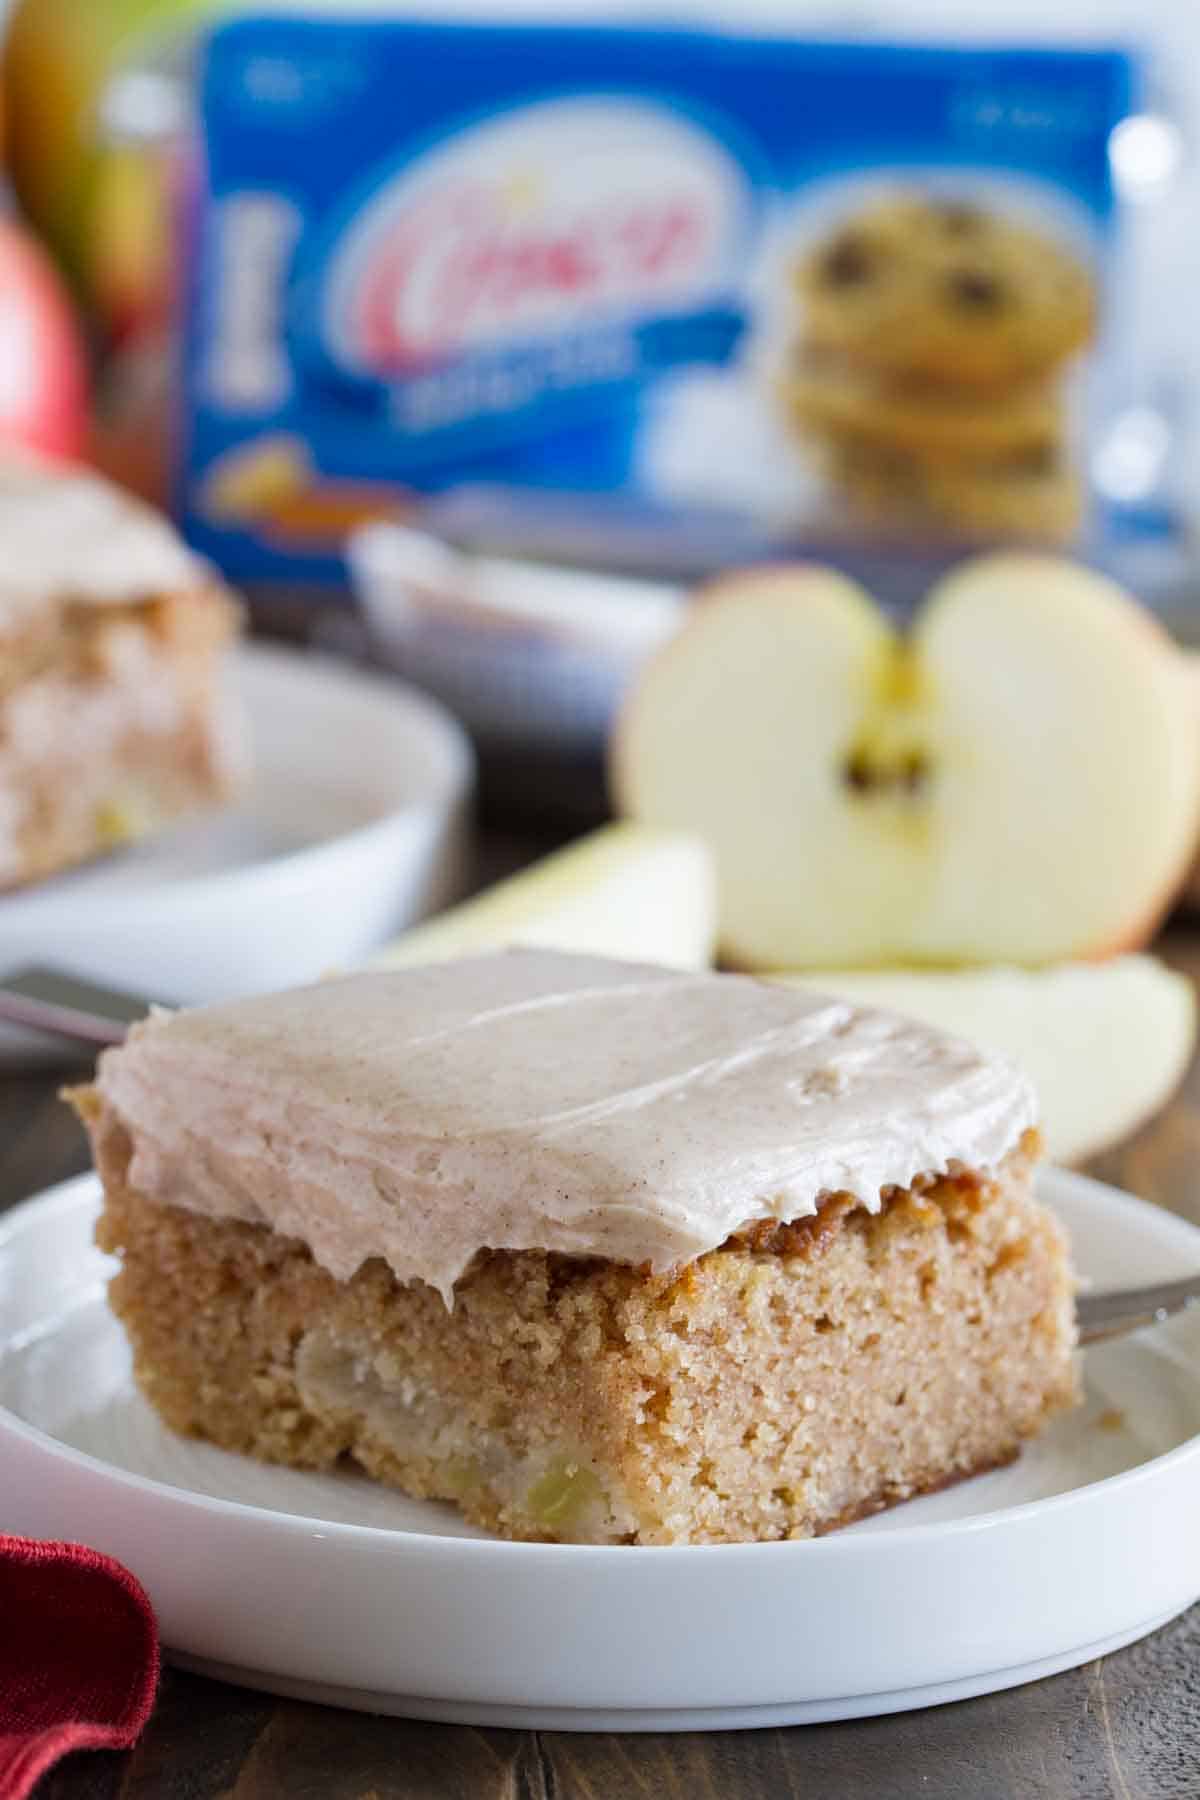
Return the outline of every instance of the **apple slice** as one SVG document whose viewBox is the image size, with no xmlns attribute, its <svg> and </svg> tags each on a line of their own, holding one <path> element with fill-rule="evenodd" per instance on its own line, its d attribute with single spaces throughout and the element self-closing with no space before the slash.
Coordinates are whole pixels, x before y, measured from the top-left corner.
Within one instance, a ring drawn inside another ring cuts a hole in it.
<svg viewBox="0 0 1200 1800">
<path fill-rule="evenodd" d="M 387 966 L 437 961 L 492 948 L 515 945 L 576 951 L 686 968 L 702 968 L 712 960 L 716 927 L 715 881 L 711 858 L 699 839 L 625 823 L 606 826 L 410 931 L 376 954 L 373 962 Z"/>
<path fill-rule="evenodd" d="M 827 971 L 816 977 L 786 977 L 789 983 L 812 985 L 854 1003 L 904 1013 L 1008 1056 L 1026 1068 L 1040 1096 L 1048 1153 L 1059 1162 L 1080 1162 L 1126 1137 L 1170 1099 L 1188 1066 L 1196 1040 L 1196 1002 L 1189 980 L 1147 955 L 1128 955 L 1097 964 L 1065 964 L 1037 971 L 1011 969 Z"/>
<path fill-rule="evenodd" d="M 644 822 L 699 834 L 717 857 L 722 947 L 730 961 L 764 969 L 917 962 L 1039 963 L 1108 954 L 1145 942 L 1183 880 L 1200 820 L 1200 736 L 1189 670 L 1159 623 L 1109 580 L 1059 558 L 1011 552 L 963 563 L 934 591 L 908 637 L 900 637 L 860 588 L 817 566 L 752 571 L 720 581 L 637 679 L 618 719 L 611 776 L 618 809 Z"/>
</svg>

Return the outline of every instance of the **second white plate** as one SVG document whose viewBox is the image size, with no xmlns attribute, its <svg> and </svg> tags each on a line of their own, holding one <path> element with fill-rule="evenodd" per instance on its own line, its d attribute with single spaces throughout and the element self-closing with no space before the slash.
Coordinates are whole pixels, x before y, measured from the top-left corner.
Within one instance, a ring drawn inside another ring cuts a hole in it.
<svg viewBox="0 0 1200 1800">
<path fill-rule="evenodd" d="M 194 1003 L 290 985 L 360 961 L 391 934 L 454 897 L 463 879 L 464 824 L 474 765 L 464 733 L 440 705 L 397 680 L 323 657 L 283 648 L 248 645 L 237 653 L 231 678 L 250 722 L 254 763 L 253 779 L 236 805 L 158 834 L 141 845 L 28 889 L 0 895 L 0 971 L 47 963 L 104 984 L 172 1002 Z M 49 1053 L 47 1039 L 6 1028 L 0 1036 L 0 1061 Z"/>
<path fill-rule="evenodd" d="M 321 1477 L 267 1467 L 167 1433 L 133 1388 L 125 1340 L 103 1301 L 109 1262 L 90 1243 L 99 1190 L 88 1176 L 24 1205 L 0 1224 L 0 1530 L 84 1540 L 123 1559 L 147 1585 L 176 1660 L 244 1683 L 351 1706 L 452 1721 L 577 1729 L 695 1729 L 796 1723 L 886 1712 L 998 1689 L 1078 1664 L 1146 1633 L 1200 1597 L 1200 1317 L 1195 1314 L 1087 1353 L 1087 1402 L 1012 1465 L 815 1542 L 685 1548 L 568 1547 L 503 1543 L 463 1525 L 449 1508 L 408 1500 L 353 1475 Z M 1071 1229 L 1079 1271 L 1101 1287 L 1153 1281 L 1200 1267 L 1200 1230 L 1172 1215 L 1081 1177 L 1049 1170 L 1043 1191 Z"/>
</svg>

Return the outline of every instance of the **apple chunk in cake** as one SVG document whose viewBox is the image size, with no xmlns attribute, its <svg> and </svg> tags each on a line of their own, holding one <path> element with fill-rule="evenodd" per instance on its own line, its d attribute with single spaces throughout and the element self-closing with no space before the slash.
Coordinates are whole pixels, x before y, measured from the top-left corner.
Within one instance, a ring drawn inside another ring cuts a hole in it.
<svg viewBox="0 0 1200 1800">
<path fill-rule="evenodd" d="M 514 1538 L 633 1543 L 720 1542 L 810 1535 L 1005 1460 L 1075 1397 L 1072 1290 L 1061 1229 L 1030 1192 L 1037 1145 L 1027 1084 L 1007 1065 L 901 1019 L 734 976 L 690 975 L 541 952 L 515 952 L 432 968 L 347 978 L 297 992 L 150 1020 L 75 1097 L 91 1132 L 106 1195 L 99 1242 L 122 1258 L 111 1300 L 130 1337 L 138 1383 L 169 1426 L 269 1460 L 322 1469 L 346 1457 L 410 1494 L 454 1501 L 469 1519 Z"/>
</svg>

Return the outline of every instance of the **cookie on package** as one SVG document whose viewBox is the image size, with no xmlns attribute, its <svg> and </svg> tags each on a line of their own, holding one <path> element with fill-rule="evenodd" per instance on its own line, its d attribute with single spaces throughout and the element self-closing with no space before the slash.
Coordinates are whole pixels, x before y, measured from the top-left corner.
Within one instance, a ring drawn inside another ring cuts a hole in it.
<svg viewBox="0 0 1200 1800">
<path fill-rule="evenodd" d="M 905 535 L 926 531 L 969 541 L 996 537 L 1039 542 L 1064 543 L 1076 536 L 1082 516 L 1082 486 L 1077 472 L 1061 454 L 1053 451 L 1031 452 L 1012 457 L 951 461 L 830 440 L 824 458 L 827 475 L 853 515 Z"/>
<path fill-rule="evenodd" d="M 1066 431 L 1066 407 L 1058 380 L 1038 375 L 999 392 L 971 384 L 949 383 L 926 376 L 895 375 L 857 365 L 839 353 L 808 348 L 800 350 L 782 383 L 785 408 L 793 421 L 805 430 L 840 436 L 886 447 L 911 448 L 929 455 L 984 455 L 1037 449 L 1061 443 Z"/>
<path fill-rule="evenodd" d="M 1095 295 L 1092 276 L 1076 255 L 1041 231 L 974 204 L 897 193 L 855 213 L 809 252 L 796 270 L 807 342 L 837 350 L 865 366 L 953 381 L 999 384 L 1049 369 L 1086 343 L 1094 329 Z"/>
</svg>

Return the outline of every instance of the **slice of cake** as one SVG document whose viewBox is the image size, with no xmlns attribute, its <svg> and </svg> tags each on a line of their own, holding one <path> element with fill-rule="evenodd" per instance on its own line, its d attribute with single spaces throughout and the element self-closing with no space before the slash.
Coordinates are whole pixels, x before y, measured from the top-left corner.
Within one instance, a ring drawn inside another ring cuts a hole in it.
<svg viewBox="0 0 1200 1800">
<path fill-rule="evenodd" d="M 130 1337 L 139 1385 L 168 1425 L 233 1449 L 302 1467 L 325 1468 L 346 1457 L 412 1495 L 453 1500 L 469 1519 L 514 1538 L 658 1544 L 805 1537 L 1004 1461 L 1076 1394 L 1072 1287 L 1061 1229 L 1030 1192 L 1038 1144 L 1031 1088 L 1011 1065 L 907 1020 L 742 976 L 695 974 L 533 950 L 341 979 L 291 992 L 151 1019 L 101 1058 L 96 1084 L 72 1095 L 89 1127 L 106 1197 L 98 1241 L 123 1259 L 110 1298 Z"/>
<path fill-rule="evenodd" d="M 0 459 L 0 889 L 31 881 L 93 857 L 227 795 L 241 756 L 228 702 L 219 692 L 221 654 L 236 632 L 239 611 L 211 572 L 188 553 L 165 519 L 88 472 L 5 452 Z"/>
</svg>

